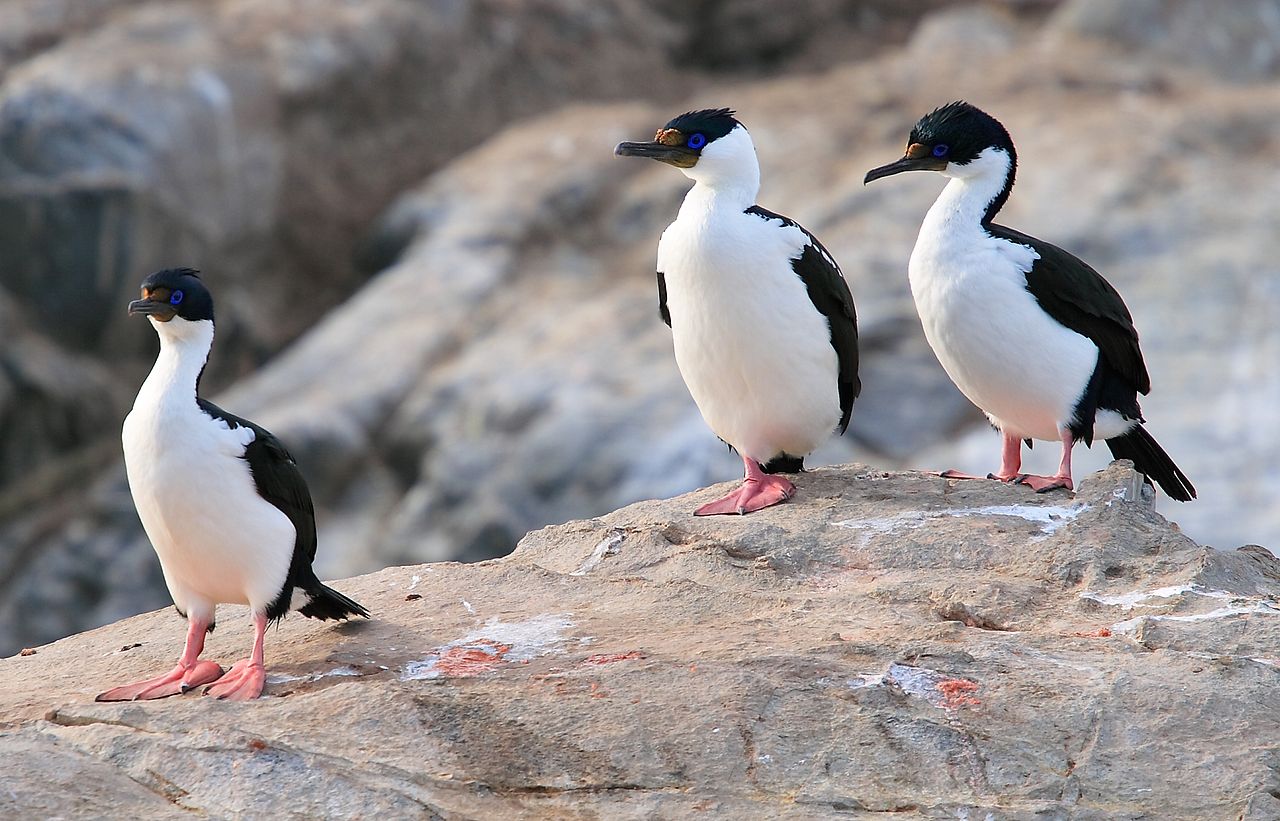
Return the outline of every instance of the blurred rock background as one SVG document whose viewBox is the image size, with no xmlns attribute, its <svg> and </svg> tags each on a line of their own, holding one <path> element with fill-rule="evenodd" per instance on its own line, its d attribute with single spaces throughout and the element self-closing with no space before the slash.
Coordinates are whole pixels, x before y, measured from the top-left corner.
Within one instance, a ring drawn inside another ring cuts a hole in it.
<svg viewBox="0 0 1280 821">
<path fill-rule="evenodd" d="M 1003 120 L 1020 148 L 1019 184 L 1000 221 L 1072 249 L 1104 273 L 1129 301 L 1156 388 L 1143 404 L 1151 429 L 1198 486 L 1199 502 L 1159 504 L 1196 539 L 1218 546 L 1280 545 L 1280 435 L 1280 0 L 1011 1 L 982 3 L 804 0 L 783 5 L 752 0 L 323 0 L 0 0 L 0 654 L 168 603 L 157 563 L 134 514 L 120 461 L 118 428 L 155 353 L 155 333 L 123 311 L 145 273 L 174 264 L 201 267 L 218 300 L 218 335 L 205 392 L 282 436 L 308 475 L 320 515 L 322 577 L 344 576 L 399 563 L 502 556 L 527 529 L 734 477 L 740 465 L 703 425 L 681 382 L 655 305 L 655 245 L 689 183 L 671 168 L 611 156 L 616 141 L 646 136 L 679 111 L 733 105 L 756 139 L 765 175 L 761 203 L 806 223 L 839 259 L 859 303 L 864 389 L 849 433 L 811 460 L 986 471 L 998 462 L 998 439 L 948 381 L 922 339 L 904 273 L 919 222 L 943 181 L 919 174 L 862 187 L 865 170 L 898 157 L 912 122 L 937 104 L 965 97 Z M 1106 464 L 1102 447 L 1079 457 L 1081 474 Z M 1042 444 L 1030 467 L 1051 469 L 1057 451 Z"/>
</svg>

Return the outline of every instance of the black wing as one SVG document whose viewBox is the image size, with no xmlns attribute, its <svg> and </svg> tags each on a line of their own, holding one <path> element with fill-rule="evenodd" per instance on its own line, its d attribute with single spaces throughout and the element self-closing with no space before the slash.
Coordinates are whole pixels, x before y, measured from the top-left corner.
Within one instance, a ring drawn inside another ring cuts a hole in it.
<svg viewBox="0 0 1280 821">
<path fill-rule="evenodd" d="M 805 284 L 810 298 L 814 305 L 828 320 L 832 344 L 837 354 L 839 367 L 838 383 L 840 404 L 842 412 L 838 430 L 843 434 L 848 426 L 854 401 L 860 393 L 861 384 L 858 374 L 858 355 L 856 311 L 850 290 L 834 259 L 817 238 L 793 220 L 755 205 L 745 212 L 770 220 L 779 220 L 804 232 L 808 240 L 800 257 L 792 261 L 793 269 Z"/>
<path fill-rule="evenodd" d="M 671 328 L 671 318 L 667 303 L 667 290 L 664 273 L 658 270 L 657 275 L 657 279 L 659 302 L 659 314 L 663 321 Z"/>
<path fill-rule="evenodd" d="M 1150 392 L 1150 379 L 1139 346 L 1139 339 L 1130 314 L 1118 292 L 1097 272 L 1078 258 L 1058 247 L 1002 226 L 991 224 L 986 227 L 991 236 L 1031 247 L 1040 256 L 1026 276 L 1028 289 L 1043 310 L 1064 326 L 1090 339 L 1097 346 L 1109 368 L 1144 396 Z"/>
<path fill-rule="evenodd" d="M 227 412 L 205 399 L 198 398 L 197 403 L 201 409 L 212 417 L 224 421 L 230 428 L 249 427 L 255 434 L 255 440 L 248 445 L 243 458 L 248 462 L 259 495 L 284 513 L 295 527 L 296 538 L 285 593 L 293 586 L 305 586 L 312 573 L 311 566 L 316 554 L 317 539 L 313 505 L 308 487 L 294 460 L 281 442 L 270 432 L 256 424 Z"/>
</svg>

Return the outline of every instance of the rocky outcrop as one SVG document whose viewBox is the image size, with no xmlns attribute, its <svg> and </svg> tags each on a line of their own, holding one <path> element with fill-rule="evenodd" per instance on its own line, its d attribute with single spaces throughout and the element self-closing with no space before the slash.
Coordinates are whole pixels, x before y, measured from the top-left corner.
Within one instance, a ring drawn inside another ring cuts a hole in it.
<svg viewBox="0 0 1280 821">
<path fill-rule="evenodd" d="M 1268 81 L 1280 78 L 1280 7 L 1272 0 L 1240 0 L 1227 4 L 1208 4 L 1192 0 L 1135 0 L 1122 5 L 1102 0 L 1074 0 L 1063 4 L 1049 23 L 1051 29 L 1107 39 L 1124 48 L 1155 51 L 1168 59 L 1195 63 L 1227 79 L 1242 82 Z"/>
<path fill-rule="evenodd" d="M 0 743 L 7 769 L 0 811 L 6 817 L 91 817 L 105 806 L 140 819 L 256 816 L 822 818 L 892 810 L 899 817 L 1274 819 L 1280 811 L 1280 560 L 1258 547 L 1225 552 L 1199 547 L 1151 509 L 1135 474 L 1119 464 L 1090 478 L 1074 500 L 990 482 L 959 482 L 852 466 L 805 473 L 792 502 L 743 518 L 697 519 L 689 512 L 724 486 L 533 532 L 507 559 L 399 567 L 334 584 L 373 610 L 374 620 L 334 627 L 292 617 L 268 636 L 269 683 L 265 699 L 249 704 L 220 703 L 194 694 L 151 703 L 94 704 L 101 686 L 167 669 L 181 644 L 182 622 L 169 610 L 139 616 L 0 662 Z M 249 649 L 248 622 L 229 608 L 209 642 L 209 656 L 228 662 Z"/>
<path fill-rule="evenodd" d="M 362 238 L 377 276 L 264 368 L 216 399 L 275 430 L 298 456 L 320 505 L 321 567 L 333 577 L 400 563 L 502 555 L 529 528 L 592 515 L 647 497 L 666 496 L 736 474 L 739 466 L 703 426 L 673 366 L 668 331 L 656 318 L 652 259 L 657 238 L 689 183 L 671 169 L 611 157 L 616 140 L 646 134 L 678 109 L 726 102 L 738 107 L 756 138 L 764 168 L 763 204 L 794 216 L 821 236 L 845 269 L 857 298 L 862 332 L 864 389 L 849 434 L 814 456 L 813 463 L 845 461 L 986 473 L 996 461 L 996 441 L 975 410 L 952 389 L 920 335 L 905 279 L 905 260 L 940 181 L 918 174 L 863 188 L 864 171 L 897 155 L 914 118 L 946 99 L 966 96 L 1001 117 L 1012 129 L 1022 161 L 1017 189 L 1002 219 L 1080 254 L 1115 282 L 1134 311 L 1156 390 L 1143 404 L 1153 431 L 1201 490 L 1201 500 L 1175 509 L 1156 502 L 1200 541 L 1225 546 L 1280 542 L 1270 497 L 1280 336 L 1270 317 L 1280 312 L 1273 213 L 1278 171 L 1257 159 L 1275 153 L 1280 96 L 1275 87 L 1222 77 L 1210 63 L 1175 61 L 1154 46 L 1122 44 L 1063 21 L 1080 3 L 1063 4 L 1045 29 L 1024 16 L 988 7 L 950 9 L 924 21 L 904 47 L 815 74 L 717 81 L 682 70 L 674 87 L 645 90 L 646 100 L 697 89 L 675 102 L 570 106 L 472 136 L 475 146 L 425 179 L 401 179 L 402 194 Z M 108 441 L 104 449 L 0 491 L 0 654 L 165 602 L 165 595 Z M 67 420 L 64 442 L 121 410 L 92 398 L 103 391 L 45 379 L 33 389 L 55 397 L 21 418 Z M 237 370 L 236 334 L 221 335 L 213 359 Z M 1105 465 L 1105 449 L 1077 449 L 1080 476 Z M 219 293 L 238 288 L 235 271 L 210 269 Z M 1054 448 L 1041 446 L 1028 462 L 1042 472 L 1054 464 Z M 271 281 L 295 290 L 299 281 L 282 270 Z M 74 409 L 63 417 L 45 409 L 65 401 Z M 290 216 L 290 226 L 326 224 Z"/>
</svg>

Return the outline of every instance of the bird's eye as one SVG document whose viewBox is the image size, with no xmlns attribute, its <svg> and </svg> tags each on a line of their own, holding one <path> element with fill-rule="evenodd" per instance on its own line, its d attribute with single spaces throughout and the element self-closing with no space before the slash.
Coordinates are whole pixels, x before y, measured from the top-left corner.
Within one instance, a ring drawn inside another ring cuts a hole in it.
<svg viewBox="0 0 1280 821">
<path fill-rule="evenodd" d="M 687 142 L 687 146 L 691 149 L 697 150 L 705 146 L 707 141 L 705 135 L 699 132 L 696 132 L 688 137 Z"/>
<path fill-rule="evenodd" d="M 949 151 L 949 146 L 945 144 L 939 144 L 933 147 L 932 153 L 934 157 L 940 158 L 945 157 Z"/>
<path fill-rule="evenodd" d="M 176 290 L 172 292 L 169 301 L 171 305 L 179 305 L 183 301 L 184 295 L 183 290 Z"/>
</svg>

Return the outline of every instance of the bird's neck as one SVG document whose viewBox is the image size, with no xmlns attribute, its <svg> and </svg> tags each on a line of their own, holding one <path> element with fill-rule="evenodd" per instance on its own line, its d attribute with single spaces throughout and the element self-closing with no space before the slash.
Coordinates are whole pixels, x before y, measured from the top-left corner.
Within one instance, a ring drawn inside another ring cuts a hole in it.
<svg viewBox="0 0 1280 821">
<path fill-rule="evenodd" d="M 723 179 L 712 181 L 698 180 L 686 195 L 680 210 L 680 218 L 699 217 L 720 212 L 732 212 L 741 213 L 755 204 L 760 185 L 758 169 L 754 175 L 746 174 L 738 175 L 731 179 Z"/>
<path fill-rule="evenodd" d="M 928 212 L 925 229 L 951 234 L 983 231 L 1007 200 L 1013 184 L 1015 160 L 1004 150 L 989 149 L 971 163 L 949 171 L 950 180 Z"/>
<path fill-rule="evenodd" d="M 176 319 L 166 324 L 151 320 L 160 338 L 160 350 L 155 363 L 138 395 L 135 407 L 151 404 L 195 404 L 199 380 L 212 346 L 214 330 L 212 321 L 190 322 Z M 168 327 L 182 321 L 182 326 Z"/>
</svg>

